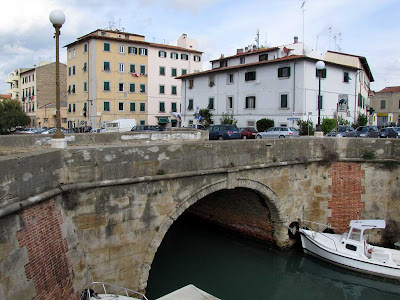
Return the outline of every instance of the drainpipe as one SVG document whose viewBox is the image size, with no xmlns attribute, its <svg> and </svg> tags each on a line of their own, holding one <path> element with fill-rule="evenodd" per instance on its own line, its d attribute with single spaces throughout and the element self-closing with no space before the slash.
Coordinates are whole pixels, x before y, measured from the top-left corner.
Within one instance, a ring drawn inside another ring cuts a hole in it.
<svg viewBox="0 0 400 300">
<path fill-rule="evenodd" d="M 296 61 L 294 61 L 294 66 L 293 70 L 294 68 L 293 76 L 294 74 L 293 78 L 294 76 L 293 85 L 293 107 L 292 112 L 294 117 L 295 115 L 295 105 L 296 101 L 295 103 L 296 97 Z"/>
<path fill-rule="evenodd" d="M 186 117 L 187 101 L 186 96 L 187 98 L 186 91 L 187 90 L 186 87 L 187 79 L 185 79 L 184 82 L 184 105 L 183 109 L 185 113 L 184 114 L 183 116 L 185 121 L 186 121 Z M 183 120 L 181 120 L 182 123 L 181 124 L 182 127 Z"/>
<path fill-rule="evenodd" d="M 356 111 L 357 113 L 357 77 L 358 71 L 356 71 L 355 78 L 355 99 L 354 114 L 354 124 L 356 124 L 357 118 Z"/>
</svg>

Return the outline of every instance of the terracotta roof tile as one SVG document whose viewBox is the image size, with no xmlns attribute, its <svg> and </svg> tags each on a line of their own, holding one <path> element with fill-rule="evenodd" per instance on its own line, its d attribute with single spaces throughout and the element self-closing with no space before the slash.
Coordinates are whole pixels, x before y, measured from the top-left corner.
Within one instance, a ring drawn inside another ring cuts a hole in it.
<svg viewBox="0 0 400 300">
<path fill-rule="evenodd" d="M 400 86 L 395 86 L 391 87 L 386 87 L 380 91 L 376 93 L 396 93 L 400 92 Z"/>
<path fill-rule="evenodd" d="M 249 51 L 245 51 L 241 53 L 238 53 L 235 55 L 224 57 L 219 58 L 219 59 L 212 60 L 209 62 L 214 62 L 222 60 L 229 59 L 237 57 L 252 55 L 252 54 L 257 53 L 265 52 L 279 49 L 279 47 L 272 47 L 270 48 L 265 48 L 254 50 Z"/>
</svg>

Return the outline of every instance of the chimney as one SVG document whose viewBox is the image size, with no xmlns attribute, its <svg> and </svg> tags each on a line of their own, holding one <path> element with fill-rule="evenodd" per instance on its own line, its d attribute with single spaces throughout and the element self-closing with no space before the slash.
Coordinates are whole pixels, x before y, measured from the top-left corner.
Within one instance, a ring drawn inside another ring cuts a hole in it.
<svg viewBox="0 0 400 300">
<path fill-rule="evenodd" d="M 295 44 L 298 43 L 298 37 L 296 36 L 294 36 L 294 42 Z"/>
<path fill-rule="evenodd" d="M 238 50 L 237 48 L 237 54 L 243 53 L 243 48 L 239 48 Z"/>
<path fill-rule="evenodd" d="M 245 51 L 248 52 L 248 47 L 245 47 Z"/>
</svg>

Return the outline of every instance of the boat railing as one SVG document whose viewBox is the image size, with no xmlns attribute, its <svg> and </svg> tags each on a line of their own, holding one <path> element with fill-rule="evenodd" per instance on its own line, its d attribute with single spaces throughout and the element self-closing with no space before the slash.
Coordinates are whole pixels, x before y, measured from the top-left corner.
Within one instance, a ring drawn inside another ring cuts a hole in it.
<svg viewBox="0 0 400 300">
<path fill-rule="evenodd" d="M 332 241 L 335 247 L 336 251 L 338 251 L 336 244 L 336 241 L 330 237 L 328 236 L 324 233 L 320 233 L 320 234 L 329 239 Z"/>
<path fill-rule="evenodd" d="M 115 291 L 119 290 L 124 292 L 125 296 L 130 297 L 135 296 L 135 297 L 139 296 L 141 300 L 148 300 L 145 295 L 139 292 L 129 289 L 117 285 L 101 282 L 92 282 L 87 289 L 88 290 L 95 285 L 101 285 L 103 293 L 106 294 L 117 294 L 116 293 Z M 118 293 L 120 296 L 121 294 L 118 291 Z M 106 286 L 108 287 L 108 292 L 106 287 Z M 112 290 L 112 292 L 110 293 L 110 290 Z"/>
</svg>

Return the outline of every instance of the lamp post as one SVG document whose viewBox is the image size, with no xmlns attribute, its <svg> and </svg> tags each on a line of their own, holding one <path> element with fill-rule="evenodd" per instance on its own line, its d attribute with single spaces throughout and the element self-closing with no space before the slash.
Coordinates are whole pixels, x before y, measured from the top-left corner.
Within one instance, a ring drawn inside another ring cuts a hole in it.
<svg viewBox="0 0 400 300">
<path fill-rule="evenodd" d="M 318 95 L 318 121 L 316 129 L 317 132 L 320 132 L 321 130 L 320 116 L 321 104 L 321 82 L 322 72 L 325 67 L 325 63 L 322 61 L 318 61 L 316 64 L 316 68 L 318 71 L 319 84 Z"/>
<path fill-rule="evenodd" d="M 55 134 L 53 135 L 53 139 L 63 139 L 64 135 L 61 131 L 61 126 L 60 103 L 60 90 L 59 67 L 59 41 L 60 29 L 65 21 L 65 15 L 62 11 L 58 10 L 54 10 L 50 13 L 49 18 L 55 29 L 55 34 L 54 36 L 56 40 L 56 129 L 57 127 Z"/>
</svg>

